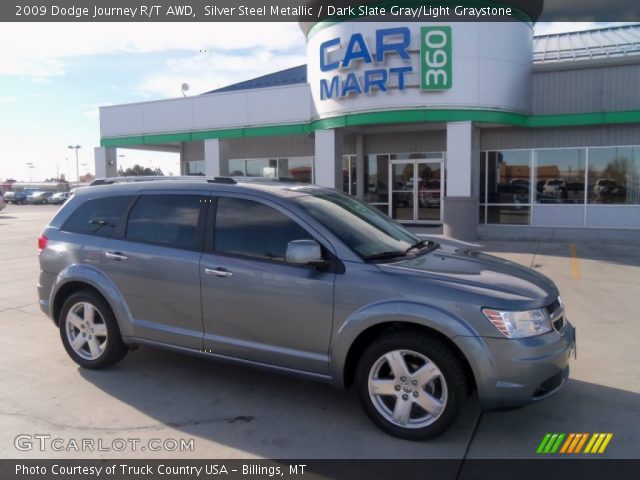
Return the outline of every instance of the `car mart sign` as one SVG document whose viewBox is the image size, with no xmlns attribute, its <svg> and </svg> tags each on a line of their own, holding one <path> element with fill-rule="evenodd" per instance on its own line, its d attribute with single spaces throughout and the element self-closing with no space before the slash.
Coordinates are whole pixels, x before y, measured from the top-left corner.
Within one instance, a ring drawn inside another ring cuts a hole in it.
<svg viewBox="0 0 640 480">
<path fill-rule="evenodd" d="M 452 85 L 452 35 L 450 26 L 426 26 L 420 28 L 420 43 L 419 48 L 412 46 L 411 31 L 408 27 L 399 27 L 379 29 L 375 31 L 374 39 L 367 41 L 362 33 L 354 33 L 345 41 L 340 37 L 330 38 L 319 45 L 319 62 L 321 72 L 334 73 L 331 77 L 319 79 L 320 100 L 335 99 L 374 93 L 379 91 L 388 92 L 392 84 L 400 91 L 404 91 L 407 85 L 406 77 L 415 72 L 410 51 L 414 49 L 420 51 L 420 86 L 422 90 L 429 91 L 450 89 Z M 344 45 L 344 54 L 341 59 L 334 58 Z M 387 65 L 394 58 L 397 66 Z"/>
</svg>

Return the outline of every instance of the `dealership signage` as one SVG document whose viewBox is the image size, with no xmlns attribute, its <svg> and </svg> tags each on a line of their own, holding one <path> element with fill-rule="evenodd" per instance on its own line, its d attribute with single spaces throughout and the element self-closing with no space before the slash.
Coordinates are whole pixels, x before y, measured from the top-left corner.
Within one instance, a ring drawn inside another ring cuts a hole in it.
<svg viewBox="0 0 640 480">
<path fill-rule="evenodd" d="M 407 86 L 407 77 L 419 70 L 421 91 L 434 91 L 451 89 L 452 83 L 452 41 L 451 26 L 425 26 L 420 28 L 419 37 L 420 47 L 412 46 L 411 30 L 407 27 L 384 28 L 376 30 L 373 38 L 366 39 L 362 33 L 354 33 L 348 38 L 335 37 L 322 42 L 319 47 L 320 70 L 328 76 L 319 80 L 320 100 L 337 99 L 389 91 L 392 86 L 402 92 Z M 415 62 L 410 52 L 419 50 L 420 62 Z M 343 47 L 345 51 L 340 60 L 337 56 Z M 393 66 L 388 65 L 392 59 L 396 60 Z"/>
</svg>

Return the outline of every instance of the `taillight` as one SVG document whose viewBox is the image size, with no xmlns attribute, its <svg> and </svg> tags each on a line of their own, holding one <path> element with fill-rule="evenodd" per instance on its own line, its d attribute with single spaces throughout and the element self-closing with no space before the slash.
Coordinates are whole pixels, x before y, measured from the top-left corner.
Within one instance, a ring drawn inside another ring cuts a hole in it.
<svg viewBox="0 0 640 480">
<path fill-rule="evenodd" d="M 43 234 L 38 238 L 38 249 L 40 253 L 46 248 L 48 242 L 48 238 Z"/>
</svg>

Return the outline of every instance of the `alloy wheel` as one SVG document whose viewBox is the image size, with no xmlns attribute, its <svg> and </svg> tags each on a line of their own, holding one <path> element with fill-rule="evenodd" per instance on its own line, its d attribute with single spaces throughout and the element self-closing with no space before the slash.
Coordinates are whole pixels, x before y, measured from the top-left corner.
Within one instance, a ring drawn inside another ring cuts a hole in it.
<svg viewBox="0 0 640 480">
<path fill-rule="evenodd" d="M 88 360 L 96 360 L 103 354 L 107 346 L 108 337 L 106 325 L 103 316 L 95 306 L 88 302 L 77 302 L 69 310 L 65 319 L 67 340 L 74 352 L 82 358 Z"/>
<path fill-rule="evenodd" d="M 392 350 L 383 355 L 374 363 L 369 372 L 368 383 L 369 396 L 376 410 L 389 422 L 402 428 L 417 429 L 433 424 L 442 414 L 447 404 L 448 393 L 446 381 L 441 371 L 436 364 L 423 354 L 410 350 Z"/>
</svg>

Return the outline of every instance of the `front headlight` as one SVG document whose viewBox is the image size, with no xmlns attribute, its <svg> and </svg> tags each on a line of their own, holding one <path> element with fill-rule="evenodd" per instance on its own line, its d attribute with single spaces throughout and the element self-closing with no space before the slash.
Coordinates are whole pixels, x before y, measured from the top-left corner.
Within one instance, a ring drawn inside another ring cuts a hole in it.
<svg viewBox="0 0 640 480">
<path fill-rule="evenodd" d="M 499 311 L 485 308 L 482 311 L 489 321 L 502 333 L 509 338 L 522 338 L 529 337 L 546 333 L 552 330 L 551 324 L 544 310 L 540 309 L 528 311 Z"/>
</svg>

